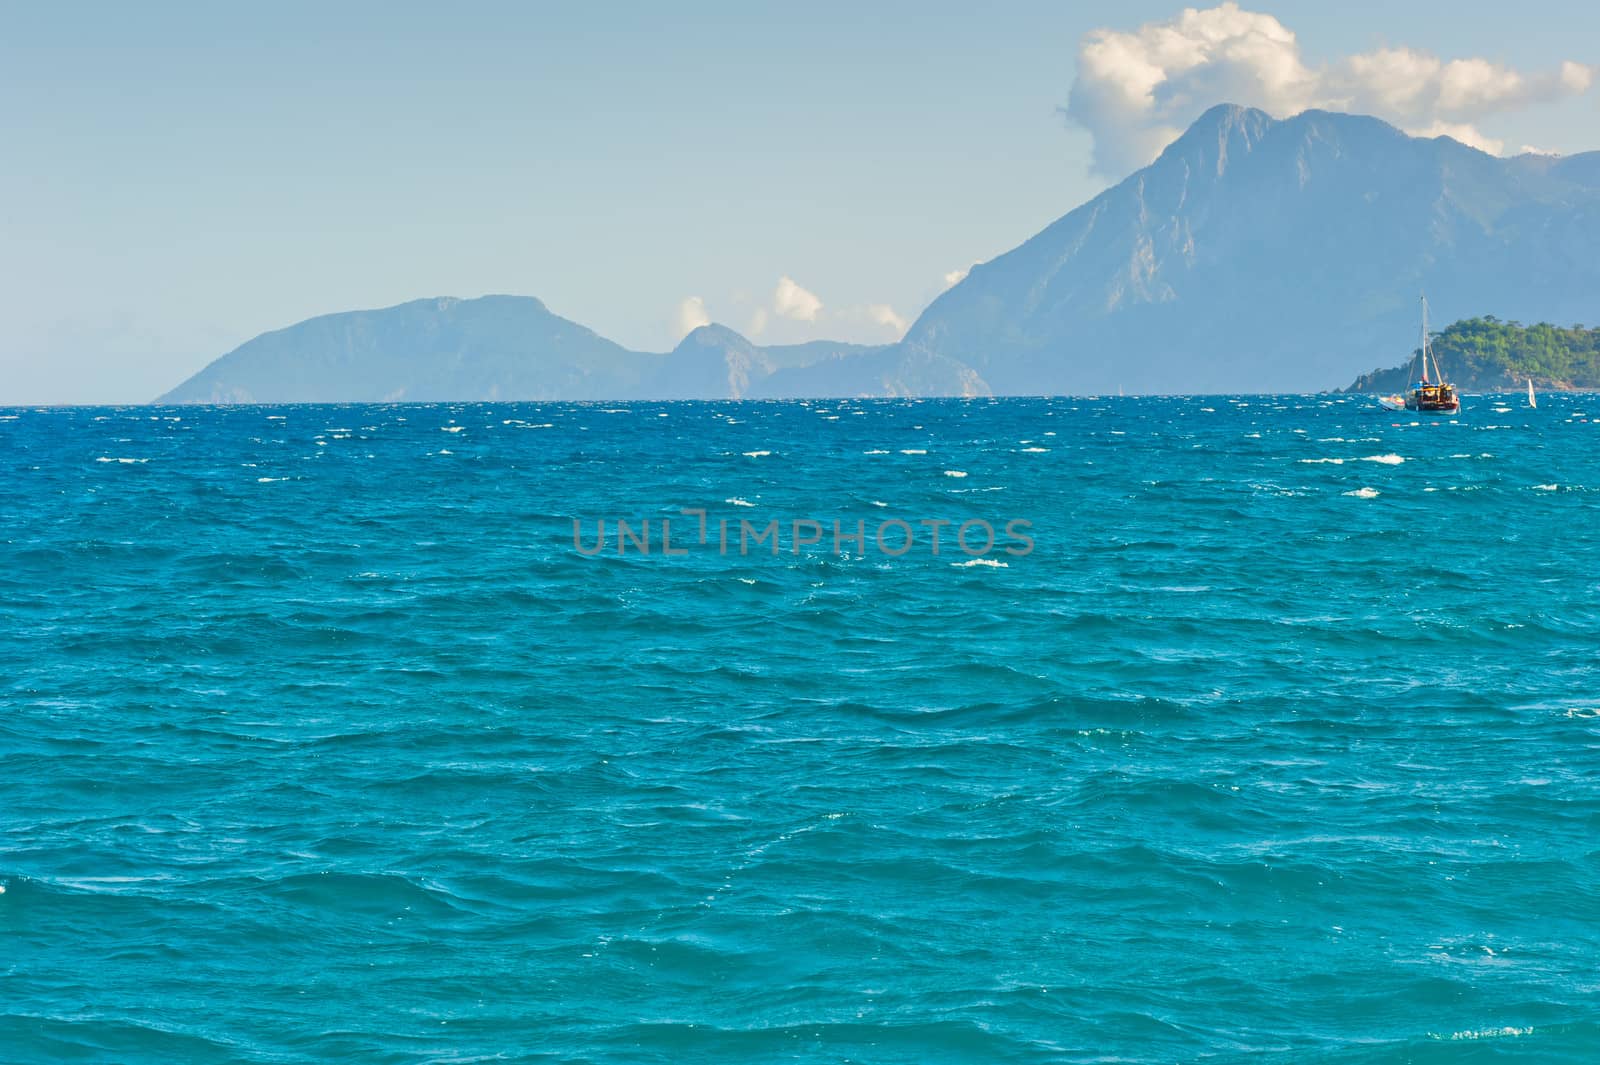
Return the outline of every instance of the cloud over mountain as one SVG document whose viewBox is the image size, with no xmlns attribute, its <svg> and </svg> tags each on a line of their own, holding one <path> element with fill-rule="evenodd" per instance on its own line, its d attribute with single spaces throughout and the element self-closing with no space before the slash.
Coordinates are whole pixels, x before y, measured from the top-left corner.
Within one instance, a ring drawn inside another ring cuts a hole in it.
<svg viewBox="0 0 1600 1065">
<path fill-rule="evenodd" d="M 676 315 L 676 337 L 680 339 L 699 327 L 710 324 L 711 320 L 702 297 L 692 295 L 681 302 Z"/>
<path fill-rule="evenodd" d="M 1418 136 L 1445 135 L 1498 155 L 1505 145 L 1479 131 L 1476 124 L 1489 115 L 1588 91 L 1595 71 L 1570 59 L 1549 72 L 1523 72 L 1483 58 L 1447 59 L 1405 47 L 1386 47 L 1313 66 L 1304 61 L 1297 36 L 1272 15 L 1244 10 L 1231 1 L 1209 9 L 1188 8 L 1170 20 L 1147 23 L 1130 32 L 1104 28 L 1088 32 L 1080 42 L 1077 74 L 1065 112 L 1094 138 L 1092 170 L 1116 179 L 1149 162 L 1208 107 L 1225 100 L 1287 116 L 1313 108 L 1374 114 Z"/>
<path fill-rule="evenodd" d="M 780 278 L 773 297 L 773 309 L 779 316 L 802 321 L 814 321 L 824 305 L 819 297 L 801 286 L 790 277 L 786 275 Z"/>
</svg>

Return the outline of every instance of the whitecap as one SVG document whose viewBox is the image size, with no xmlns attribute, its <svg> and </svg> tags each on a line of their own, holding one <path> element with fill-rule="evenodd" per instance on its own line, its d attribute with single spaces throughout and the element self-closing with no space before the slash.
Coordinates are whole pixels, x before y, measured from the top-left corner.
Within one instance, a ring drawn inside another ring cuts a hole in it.
<svg viewBox="0 0 1600 1065">
<path fill-rule="evenodd" d="M 1050 449 L 1041 447 L 1026 447 L 1019 450 L 1023 453 L 1047 453 Z"/>
<path fill-rule="evenodd" d="M 771 456 L 772 452 L 768 450 L 753 450 L 755 451 L 743 452 L 742 454 L 747 457 L 755 458 Z"/>
<path fill-rule="evenodd" d="M 967 471 L 955 470 L 943 470 L 944 476 L 956 478 L 964 478 L 968 476 Z"/>
<path fill-rule="evenodd" d="M 465 426 L 446 426 L 441 428 L 442 431 L 453 433 L 458 433 L 464 430 Z"/>
<path fill-rule="evenodd" d="M 1341 458 L 1333 458 L 1321 458 L 1301 459 L 1297 461 L 1303 464 L 1342 464 L 1346 461 Z"/>
<path fill-rule="evenodd" d="M 863 452 L 863 454 L 870 455 L 880 455 L 889 454 L 889 451 L 881 449 L 872 449 Z"/>
<path fill-rule="evenodd" d="M 1525 1027 L 1521 1028 L 1509 1026 L 1504 1027 L 1474 1030 L 1465 1030 L 1454 1032 L 1442 1038 L 1454 1041 L 1481 1040 L 1485 1039 L 1506 1038 L 1530 1035 L 1534 1032 L 1532 1027 Z"/>
<path fill-rule="evenodd" d="M 754 507 L 757 505 L 739 497 L 729 497 L 723 501 L 729 505 L 748 507 Z"/>
<path fill-rule="evenodd" d="M 1375 498 L 1380 494 L 1377 490 L 1370 487 L 1364 487 L 1359 489 L 1343 493 L 1343 495 L 1348 496 L 1365 499 Z"/>
<path fill-rule="evenodd" d="M 951 563 L 951 565 L 960 568 L 971 568 L 983 566 L 994 568 L 1009 568 L 1007 562 L 985 558 L 974 558 L 964 561 Z"/>
<path fill-rule="evenodd" d="M 1398 465 L 1406 461 L 1405 458 L 1396 454 L 1385 454 L 1381 455 L 1367 456 L 1361 460 L 1363 461 L 1375 462 L 1387 465 Z"/>
<path fill-rule="evenodd" d="M 97 462 L 103 463 L 140 464 L 148 462 L 149 458 L 114 457 L 106 456 L 101 456 L 96 459 Z"/>
<path fill-rule="evenodd" d="M 927 454 L 926 449 L 901 449 L 900 453 L 904 455 L 923 455 Z"/>
<path fill-rule="evenodd" d="M 1558 490 L 1559 486 L 1558 484 L 1550 483 L 1548 484 L 1539 484 L 1532 486 L 1535 490 L 1548 491 L 1554 491 Z"/>
<path fill-rule="evenodd" d="M 272 483 L 290 480 L 286 477 L 257 477 L 257 483 Z"/>
</svg>

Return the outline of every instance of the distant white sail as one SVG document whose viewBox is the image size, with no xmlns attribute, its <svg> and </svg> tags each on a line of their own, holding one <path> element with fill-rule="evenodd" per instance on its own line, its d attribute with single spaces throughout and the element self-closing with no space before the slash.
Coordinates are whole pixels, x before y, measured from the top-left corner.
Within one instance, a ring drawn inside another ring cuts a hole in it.
<svg viewBox="0 0 1600 1065">
<path fill-rule="evenodd" d="M 1537 402 L 1531 378 L 1527 378 L 1527 397 L 1529 408 L 1537 408 Z"/>
</svg>

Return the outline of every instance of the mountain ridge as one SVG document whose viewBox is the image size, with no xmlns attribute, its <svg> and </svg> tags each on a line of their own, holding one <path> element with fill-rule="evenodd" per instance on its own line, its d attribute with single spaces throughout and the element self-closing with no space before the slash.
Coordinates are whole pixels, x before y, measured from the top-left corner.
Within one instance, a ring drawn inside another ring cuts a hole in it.
<svg viewBox="0 0 1600 1065">
<path fill-rule="evenodd" d="M 1048 391 L 1106 392 L 1118 388 L 1165 392 L 1305 391 L 1336 387 L 1358 372 L 1361 354 L 1396 347 L 1411 336 L 1414 294 L 1425 286 L 1461 312 L 1570 321 L 1595 304 L 1600 272 L 1579 250 L 1600 233 L 1600 166 L 1579 155 L 1546 165 L 1536 157 L 1499 160 L 1447 138 L 1412 138 L 1379 119 L 1311 110 L 1281 121 L 1249 108 L 1221 104 L 1207 112 L 1152 163 L 1064 216 L 1021 245 L 975 270 L 921 314 L 904 341 L 972 360 L 998 391 L 1012 392 L 1024 381 Z M 1506 252 L 1523 262 L 1519 292 L 1501 292 Z M 1541 262 L 1553 243 L 1566 275 Z M 1172 358 L 1160 350 L 1182 344 Z"/>
<path fill-rule="evenodd" d="M 667 353 L 634 352 L 554 313 L 534 297 L 433 298 L 382 309 L 320 316 L 249 340 L 160 398 L 169 402 L 266 402 L 320 399 L 636 399 L 1152 392 L 1282 392 L 1332 390 L 1412 342 L 1415 293 L 1428 289 L 1443 320 L 1490 314 L 1513 320 L 1575 321 L 1600 315 L 1600 155 L 1493 157 L 1448 138 L 1413 138 L 1377 118 L 1312 110 L 1281 120 L 1254 109 L 1224 103 L 1208 110 L 1152 162 L 988 262 L 936 297 L 895 344 L 855 345 L 829 341 L 765 347 L 720 324 L 695 329 Z"/>
</svg>

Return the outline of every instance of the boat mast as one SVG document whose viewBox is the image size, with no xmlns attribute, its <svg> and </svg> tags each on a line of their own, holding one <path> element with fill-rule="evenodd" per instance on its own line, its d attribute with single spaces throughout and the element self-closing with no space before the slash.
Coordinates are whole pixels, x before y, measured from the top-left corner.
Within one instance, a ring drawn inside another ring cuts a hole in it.
<svg viewBox="0 0 1600 1065">
<path fill-rule="evenodd" d="M 1422 296 L 1422 384 L 1427 384 L 1427 296 Z"/>
</svg>

